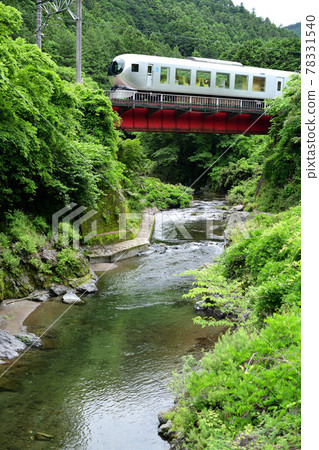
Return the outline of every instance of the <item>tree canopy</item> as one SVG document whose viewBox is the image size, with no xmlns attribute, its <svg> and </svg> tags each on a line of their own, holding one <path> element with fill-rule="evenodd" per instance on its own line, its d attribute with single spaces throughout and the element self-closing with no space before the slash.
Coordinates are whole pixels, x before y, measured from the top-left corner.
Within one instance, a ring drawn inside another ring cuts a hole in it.
<svg viewBox="0 0 319 450">
<path fill-rule="evenodd" d="M 300 41 L 294 33 L 284 28 L 278 28 L 268 19 L 263 19 L 248 11 L 242 6 L 234 6 L 230 0 L 156 0 L 151 4 L 146 0 L 139 1 L 131 0 L 91 0 L 83 2 L 83 66 L 85 73 L 91 76 L 103 88 L 107 87 L 107 69 L 110 62 L 117 54 L 126 53 L 156 54 L 166 56 L 189 56 L 193 54 L 204 57 L 236 59 L 244 63 L 248 62 L 267 67 L 285 68 L 277 66 L 284 62 L 285 67 L 295 70 L 299 68 L 299 63 L 292 62 L 293 58 L 300 60 L 300 53 L 291 54 L 293 50 L 300 52 Z M 55 16 L 50 17 L 43 38 L 43 50 L 51 55 L 54 61 L 62 66 L 75 67 L 75 22 L 68 13 L 64 12 L 59 17 Z M 26 38 L 31 43 L 35 43 L 36 17 L 36 3 L 31 0 L 3 0 L 4 3 L 15 7 L 21 11 L 24 24 L 18 35 Z"/>
<path fill-rule="evenodd" d="M 110 102 L 101 91 L 79 86 L 70 85 L 62 80 L 57 72 L 57 66 L 47 54 L 43 53 L 34 45 L 30 45 L 20 38 L 14 39 L 8 35 L 16 31 L 21 21 L 20 14 L 12 8 L 0 4 L 0 21 L 2 32 L 0 39 L 0 102 L 1 128 L 0 133 L 1 149 L 0 170 L 1 178 L 0 191 L 1 211 L 7 211 L 18 207 L 43 213 L 53 211 L 72 200 L 81 204 L 94 207 L 103 189 L 118 189 L 123 166 L 117 160 L 116 154 L 118 137 L 113 125 L 115 118 Z M 49 207 L 49 211 L 42 210 Z"/>
</svg>

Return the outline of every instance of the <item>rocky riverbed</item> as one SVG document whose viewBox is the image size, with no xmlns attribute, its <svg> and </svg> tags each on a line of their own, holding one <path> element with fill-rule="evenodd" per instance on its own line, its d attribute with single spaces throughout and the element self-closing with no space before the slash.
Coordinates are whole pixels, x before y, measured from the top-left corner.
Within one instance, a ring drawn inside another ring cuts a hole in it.
<svg viewBox="0 0 319 450">
<path fill-rule="evenodd" d="M 24 272 L 20 277 L 5 275 L 5 279 L 10 291 L 20 294 L 24 292 L 30 292 L 26 297 L 19 299 L 9 299 L 0 303 L 0 363 L 4 363 L 18 356 L 18 351 L 24 351 L 26 342 L 31 342 L 31 347 L 36 347 L 31 335 L 23 340 L 22 333 L 24 337 L 28 334 L 23 324 L 26 318 L 39 304 L 56 298 L 69 305 L 85 305 L 84 296 L 98 292 L 97 283 L 98 277 L 95 272 L 103 272 L 114 269 L 118 266 L 114 263 L 100 262 L 94 264 L 96 258 L 91 260 L 91 268 L 89 268 L 89 260 L 79 251 L 77 272 L 73 273 L 71 277 L 64 276 L 65 284 L 50 284 L 50 277 L 26 270 L 28 259 L 24 260 Z M 120 242 L 116 244 L 99 247 L 99 251 L 104 253 L 114 260 L 120 255 L 120 260 L 136 255 L 131 249 L 145 249 L 149 245 L 155 218 L 154 219 L 155 209 L 144 214 L 138 235 L 135 239 Z M 39 259 L 54 268 L 58 263 L 58 251 L 54 249 L 44 249 L 38 254 Z M 46 289 L 31 289 L 35 285 L 46 286 Z M 82 276 L 73 277 L 77 274 Z"/>
<path fill-rule="evenodd" d="M 62 302 L 70 305 L 75 304 L 84 304 L 83 296 L 97 292 L 97 275 L 91 270 L 89 279 L 84 283 L 78 284 L 76 280 L 70 280 L 70 284 L 75 287 L 53 284 L 48 290 L 34 290 L 28 297 L 21 299 L 10 299 L 3 301 L 0 307 L 0 364 L 4 364 L 17 357 L 21 351 L 25 351 L 28 346 L 35 348 L 39 348 L 42 344 L 41 339 L 32 333 L 28 333 L 26 328 L 23 324 L 24 320 L 42 303 L 47 302 L 55 298 L 61 300 Z"/>
</svg>

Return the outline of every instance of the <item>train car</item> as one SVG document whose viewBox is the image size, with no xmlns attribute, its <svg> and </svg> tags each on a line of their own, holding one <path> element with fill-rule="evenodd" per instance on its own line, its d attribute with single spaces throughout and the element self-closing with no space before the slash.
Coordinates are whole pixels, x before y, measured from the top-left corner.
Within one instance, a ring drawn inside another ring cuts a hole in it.
<svg viewBox="0 0 319 450">
<path fill-rule="evenodd" d="M 269 99 L 282 95 L 283 88 L 288 79 L 293 72 L 245 66 L 237 62 L 191 57 L 183 59 L 133 54 L 123 54 L 114 58 L 109 68 L 108 74 L 112 78 L 113 90 L 131 90 L 141 92 L 165 93 L 204 96 L 225 97 L 260 100 Z"/>
</svg>

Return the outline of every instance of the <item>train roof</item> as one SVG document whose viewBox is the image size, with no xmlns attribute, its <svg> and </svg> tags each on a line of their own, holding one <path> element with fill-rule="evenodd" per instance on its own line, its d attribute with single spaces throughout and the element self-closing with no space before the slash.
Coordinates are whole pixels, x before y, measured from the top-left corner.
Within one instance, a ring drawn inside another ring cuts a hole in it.
<svg viewBox="0 0 319 450">
<path fill-rule="evenodd" d="M 209 69 L 226 70 L 236 70 L 243 73 L 258 73 L 261 75 L 273 75 L 276 73 L 280 76 L 288 76 L 295 72 L 273 69 L 268 69 L 259 67 L 245 66 L 238 62 L 220 60 L 205 58 L 190 57 L 184 58 L 174 58 L 150 55 L 134 54 L 122 54 L 113 59 L 120 58 L 129 59 L 133 62 L 141 61 L 142 60 L 149 63 L 157 64 L 167 64 L 179 66 L 198 68 L 203 70 L 203 65 L 207 65 L 207 70 L 209 65 L 214 66 Z"/>
<path fill-rule="evenodd" d="M 238 66 L 243 66 L 243 64 L 239 62 L 222 60 L 205 58 L 195 57 L 187 57 L 184 59 L 189 60 L 190 60 L 202 63 L 217 64 L 229 65 Z"/>
</svg>

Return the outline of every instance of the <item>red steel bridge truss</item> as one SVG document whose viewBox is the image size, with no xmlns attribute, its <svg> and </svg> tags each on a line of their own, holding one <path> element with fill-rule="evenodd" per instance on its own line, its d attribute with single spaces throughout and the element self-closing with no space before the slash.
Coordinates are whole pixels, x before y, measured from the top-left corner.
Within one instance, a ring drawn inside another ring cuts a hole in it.
<svg viewBox="0 0 319 450">
<path fill-rule="evenodd" d="M 264 102 L 256 100 L 204 97 L 199 96 L 145 93 L 134 91 L 118 90 L 108 92 L 114 110 L 121 118 L 119 128 L 128 131 L 185 132 L 243 134 L 267 134 L 269 129 L 271 116 L 266 115 Z"/>
</svg>

